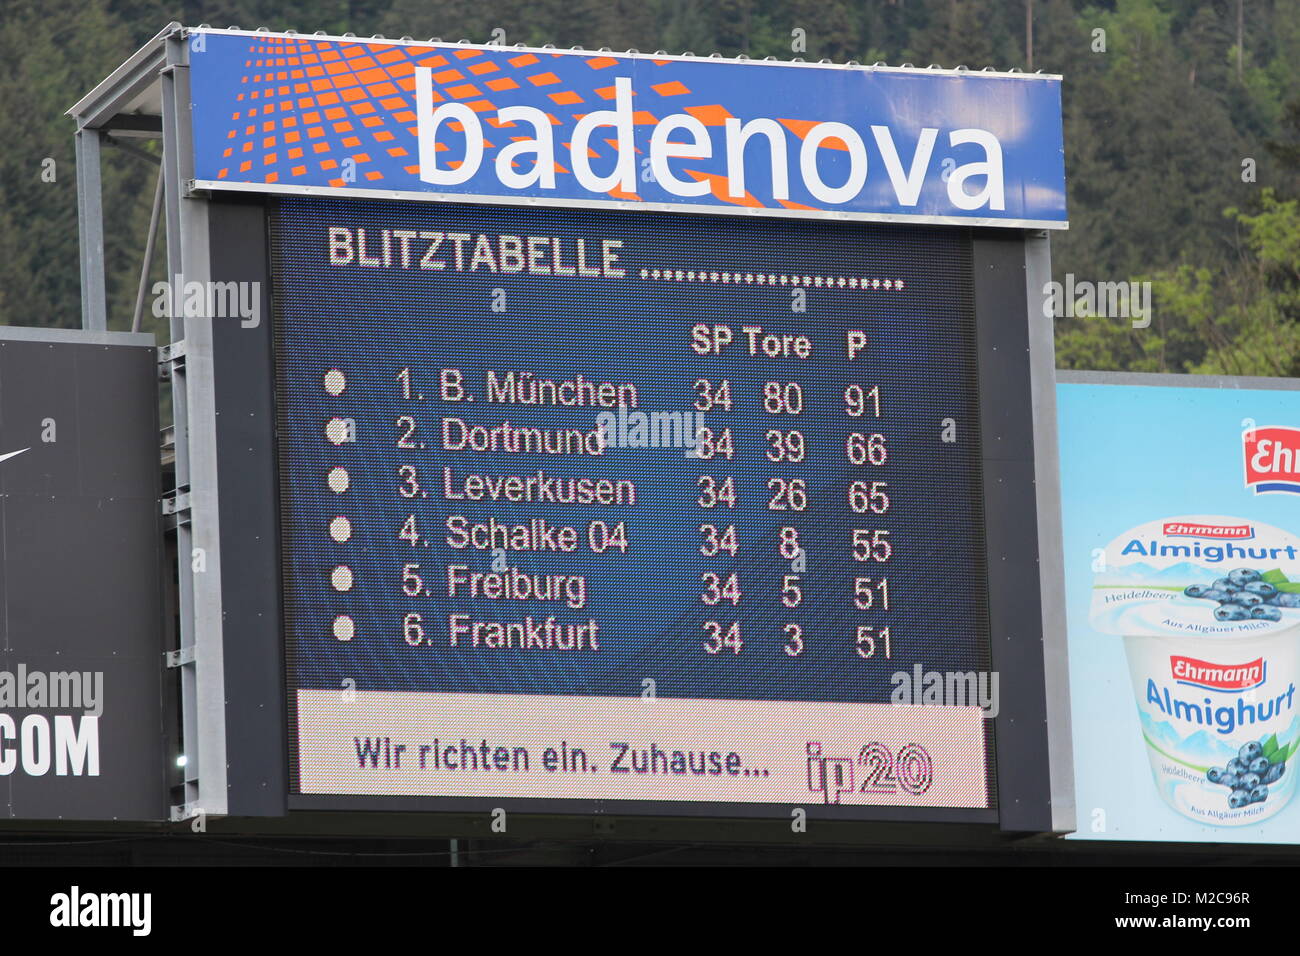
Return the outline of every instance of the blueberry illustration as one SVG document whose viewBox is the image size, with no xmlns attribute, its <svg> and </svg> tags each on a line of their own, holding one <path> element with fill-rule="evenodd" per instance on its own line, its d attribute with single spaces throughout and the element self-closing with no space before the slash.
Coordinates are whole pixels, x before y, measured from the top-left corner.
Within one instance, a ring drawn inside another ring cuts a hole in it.
<svg viewBox="0 0 1300 956">
<path fill-rule="evenodd" d="M 1269 769 L 1270 764 L 1267 758 L 1260 756 L 1250 762 L 1249 767 L 1250 772 L 1263 778 Z"/>
<path fill-rule="evenodd" d="M 1262 783 L 1262 779 L 1259 774 L 1249 772 L 1242 775 L 1240 779 L 1240 787 L 1244 789 L 1251 790 L 1258 786 Z"/>
<path fill-rule="evenodd" d="M 1243 587 L 1247 584 L 1259 580 L 1261 577 L 1260 573 L 1251 569 L 1236 569 L 1229 573 L 1228 580 L 1233 584 L 1239 587 Z"/>
<path fill-rule="evenodd" d="M 1300 607 L 1300 593 L 1280 592 L 1267 599 L 1267 603 L 1275 606 L 1291 608 L 1296 608 Z"/>
<path fill-rule="evenodd" d="M 1213 783 L 1220 783 L 1226 772 L 1223 768 L 1217 767 L 1211 767 L 1207 772 L 1207 779 Z"/>
<path fill-rule="evenodd" d="M 1228 761 L 1226 768 L 1227 773 L 1237 775 L 1247 772 L 1246 767 L 1239 758 L 1233 758 Z"/>
<path fill-rule="evenodd" d="M 1240 586 L 1234 583 L 1228 578 L 1219 578 L 1214 581 L 1212 585 L 1212 589 L 1226 591 L 1232 593 L 1241 590 Z"/>
<path fill-rule="evenodd" d="M 1241 787 L 1240 775 L 1229 772 L 1224 772 L 1216 782 L 1230 789 L 1237 789 Z"/>
<path fill-rule="evenodd" d="M 1184 591 L 1185 595 L 1194 598 L 1202 598 L 1207 589 L 1206 586 L 1193 584 L 1186 587 Z"/>
<path fill-rule="evenodd" d="M 1225 604 L 1215 609 L 1214 613 L 1215 619 L 1222 622 L 1246 620 L 1250 618 L 1250 613 L 1248 609 L 1239 605 L 1233 604 Z"/>
<path fill-rule="evenodd" d="M 1257 594 L 1247 591 L 1242 591 L 1232 595 L 1232 603 L 1242 607 L 1251 608 L 1260 605 L 1264 602 L 1264 598 Z"/>
<path fill-rule="evenodd" d="M 1268 794 L 1268 786 L 1261 785 L 1254 788 L 1250 791 L 1250 803 L 1264 802 L 1267 798 Z"/>
<path fill-rule="evenodd" d="M 1248 765 L 1257 758 L 1261 757 L 1263 753 L 1262 745 L 1256 741 L 1250 741 L 1240 747 L 1238 754 L 1238 759 L 1244 764 Z"/>
<path fill-rule="evenodd" d="M 1251 615 L 1252 619 L 1261 619 L 1275 622 L 1281 620 L 1281 612 L 1278 608 L 1261 605 L 1251 608 Z"/>
<path fill-rule="evenodd" d="M 1228 802 L 1229 807 L 1233 809 L 1238 809 L 1247 805 L 1250 801 L 1250 796 L 1248 791 L 1241 789 L 1235 789 L 1229 797 Z"/>
<path fill-rule="evenodd" d="M 1256 581 L 1246 584 L 1244 590 L 1258 595 L 1265 599 L 1267 599 L 1278 593 L 1276 586 L 1267 582 L 1261 581 Z"/>
<path fill-rule="evenodd" d="M 1200 596 L 1201 598 L 1216 601 L 1220 603 L 1230 602 L 1237 592 L 1224 590 L 1216 588 L 1207 588 Z"/>
<path fill-rule="evenodd" d="M 1285 770 L 1285 763 L 1276 763 L 1269 766 L 1268 771 L 1263 775 L 1263 784 L 1274 784 L 1281 778 Z"/>
</svg>

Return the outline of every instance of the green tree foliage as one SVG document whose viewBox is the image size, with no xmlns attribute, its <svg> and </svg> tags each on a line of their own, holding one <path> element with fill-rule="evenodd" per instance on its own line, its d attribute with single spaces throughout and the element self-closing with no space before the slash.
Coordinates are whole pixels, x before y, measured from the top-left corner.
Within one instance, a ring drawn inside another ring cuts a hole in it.
<svg viewBox="0 0 1300 956">
<path fill-rule="evenodd" d="M 1281 200 L 1270 188 L 1262 190 L 1256 214 L 1229 207 L 1223 215 L 1240 229 L 1237 253 L 1217 270 L 1184 264 L 1143 278 L 1151 283 L 1155 301 L 1150 328 L 1133 329 L 1127 320 L 1083 319 L 1058 332 L 1058 352 L 1076 368 L 1215 374 L 1300 377 L 1300 199 Z"/>
<path fill-rule="evenodd" d="M 62 114 L 82 95 L 100 81 L 133 49 L 130 34 L 101 0 L 15 0 L 0 6 L 0 123 L 10 130 L 12 147 L 0 152 L 0 318 L 7 324 L 71 326 L 80 324 L 80 290 L 73 126 Z M 148 208 L 135 201 L 142 192 L 152 196 L 154 167 L 106 148 L 103 177 L 107 221 L 114 226 L 106 246 L 109 297 L 118 314 L 135 295 L 138 264 L 133 267 L 130 250 L 141 245 L 134 235 L 147 229 Z M 132 243 L 117 242 L 119 232 L 132 235 Z"/>
<path fill-rule="evenodd" d="M 1066 367 L 1298 375 L 1300 187 L 1300 0 L 1246 0 L 1240 59 L 1234 0 L 528 0 L 213 0 L 45 0 L 8 0 L 0 9 L 0 115 L 22 133 L 0 159 L 0 323 L 75 325 L 80 311 L 71 122 L 63 111 L 168 21 L 285 29 L 486 42 L 503 35 L 506 43 L 749 55 L 1007 69 L 1027 64 L 1026 12 L 1033 10 L 1033 67 L 1062 75 L 1071 230 L 1053 235 L 1054 275 L 1094 281 L 1149 280 L 1156 301 L 1149 329 L 1111 318 L 1058 320 L 1058 362 Z M 106 148 L 105 181 L 110 322 L 123 328 L 132 309 L 156 166 Z M 55 163 L 56 181 L 40 178 L 46 158 Z"/>
</svg>

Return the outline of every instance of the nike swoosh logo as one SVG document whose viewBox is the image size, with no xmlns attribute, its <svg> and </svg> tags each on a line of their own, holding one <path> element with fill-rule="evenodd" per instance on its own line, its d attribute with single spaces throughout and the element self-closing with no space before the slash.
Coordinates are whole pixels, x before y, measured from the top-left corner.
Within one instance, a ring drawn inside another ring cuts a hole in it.
<svg viewBox="0 0 1300 956">
<path fill-rule="evenodd" d="M 30 447 L 0 455 L 0 462 L 7 460 L 30 450 Z"/>
</svg>

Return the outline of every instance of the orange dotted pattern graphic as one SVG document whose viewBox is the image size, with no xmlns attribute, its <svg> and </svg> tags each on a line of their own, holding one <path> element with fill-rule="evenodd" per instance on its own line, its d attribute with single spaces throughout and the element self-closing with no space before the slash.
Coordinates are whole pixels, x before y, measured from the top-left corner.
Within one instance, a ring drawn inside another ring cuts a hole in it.
<svg viewBox="0 0 1300 956">
<path fill-rule="evenodd" d="M 558 158 L 565 156 L 575 122 L 594 109 L 611 110 L 615 96 L 614 67 L 634 67 L 651 75 L 634 85 L 634 127 L 652 126 L 668 113 L 685 112 L 709 127 L 721 126 L 732 115 L 721 103 L 690 103 L 692 92 L 681 80 L 655 78 L 676 61 L 644 59 L 631 64 L 611 57 L 449 47 L 275 37 L 208 36 L 206 50 L 192 56 L 202 78 L 202 57 L 221 54 L 226 43 L 239 42 L 242 66 L 228 114 L 222 117 L 225 138 L 211 179 L 224 182 L 409 190 L 428 189 L 419 179 L 415 68 L 430 68 L 433 105 L 458 101 L 480 115 L 485 135 L 485 168 L 499 147 L 531 137 L 511 134 L 517 124 L 498 120 L 496 111 L 511 104 L 543 108 L 552 123 Z M 587 154 L 598 169 L 612 169 L 618 146 L 612 128 L 604 128 L 591 138 Z M 698 181 L 709 180 L 714 199 L 743 206 L 762 206 L 752 194 L 729 197 L 722 174 L 685 168 L 684 173 Z M 212 103 L 196 91 L 196 124 L 211 121 Z M 643 195 L 614 188 L 608 195 L 617 200 L 642 201 Z M 572 176 L 572 170 L 556 161 L 557 195 L 566 191 L 558 178 Z M 462 133 L 462 124 L 452 121 L 445 126 Z M 456 168 L 460 161 L 447 160 L 447 168 Z M 440 141 L 438 152 L 450 149 Z"/>
</svg>

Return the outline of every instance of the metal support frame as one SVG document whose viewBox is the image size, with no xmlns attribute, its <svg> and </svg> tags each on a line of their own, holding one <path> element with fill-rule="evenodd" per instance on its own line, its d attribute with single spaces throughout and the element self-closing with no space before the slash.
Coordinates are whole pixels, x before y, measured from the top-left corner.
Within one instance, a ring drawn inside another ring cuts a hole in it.
<svg viewBox="0 0 1300 956">
<path fill-rule="evenodd" d="M 118 133 L 109 133 L 103 137 L 103 144 L 155 165 L 160 165 L 161 161 L 159 157 L 142 149 L 119 137 Z M 155 138 L 161 134 L 155 134 Z"/>
<path fill-rule="evenodd" d="M 224 815 L 229 811 L 225 671 L 213 318 L 170 316 L 170 344 L 159 350 L 159 378 L 172 384 L 173 424 L 167 437 L 174 452 L 175 481 L 159 505 L 168 531 L 176 535 L 178 574 L 175 600 L 180 633 L 165 662 L 179 677 L 183 766 L 181 783 L 175 788 L 170 819 L 179 821 L 198 814 Z M 165 215 L 168 278 L 177 301 L 181 284 L 211 280 L 209 205 L 203 193 L 195 191 L 188 32 L 176 22 L 164 29 L 68 112 L 77 120 L 76 147 L 83 328 L 107 330 L 101 152 L 107 136 L 162 137 L 163 147 L 151 235 L 155 238 L 158 218 Z M 1032 304 L 1049 273 L 1047 237 L 1025 237 L 1026 300 L 1030 305 L 1031 392 L 1034 424 L 1037 536 L 1040 543 L 1059 533 L 1060 505 L 1056 487 L 1055 405 L 1050 327 L 1034 320 Z M 1069 712 L 1059 559 L 1040 547 L 1048 748 L 1050 755 L 1051 828 L 1059 830 L 1073 826 L 1073 792 L 1068 749 Z M 140 284 L 143 291 L 151 257 L 147 250 Z M 452 865 L 460 863 L 460 845 L 452 841 Z M 143 298 L 137 295 L 136 325 Z"/>
<path fill-rule="evenodd" d="M 107 326 L 101 162 L 101 147 L 104 135 L 112 130 L 130 136 L 155 135 L 158 124 L 154 118 L 123 114 L 129 105 L 157 83 L 159 70 L 165 62 L 165 39 L 183 34 L 183 26 L 173 21 L 67 112 L 77 120 L 76 163 L 82 299 L 82 327 L 88 330 L 105 330 Z"/>
<path fill-rule="evenodd" d="M 222 814 L 227 812 L 224 657 L 223 652 L 220 542 L 217 493 L 216 421 L 211 318 L 171 316 L 171 343 L 184 345 L 171 356 L 174 431 L 180 626 L 179 645 L 182 729 L 186 759 L 183 799 L 172 810 L 173 819 L 184 819 L 197 813 Z M 165 63 L 161 68 L 163 159 L 168 275 L 172 284 L 209 281 L 207 201 L 189 197 L 186 186 L 193 178 L 188 52 L 185 32 L 177 30 L 165 38 Z M 184 502 L 188 503 L 188 521 L 181 520 Z"/>
<path fill-rule="evenodd" d="M 141 272 L 131 330 L 136 333 L 140 331 L 142 323 L 146 290 L 148 286 L 148 278 L 152 267 L 158 227 L 164 197 L 165 171 L 160 165 L 145 249 L 142 260 Z"/>
<path fill-rule="evenodd" d="M 103 331 L 107 328 L 101 172 L 100 158 L 102 133 L 98 129 L 82 128 L 76 132 L 76 165 L 82 301 L 82 328 L 88 330 Z"/>
<path fill-rule="evenodd" d="M 172 799 L 171 820 L 182 820 L 201 813 L 219 815 L 227 813 L 225 696 L 217 480 L 216 429 L 211 318 L 170 318 L 170 343 L 159 349 L 159 380 L 172 384 L 173 426 L 164 433 L 164 452 L 174 451 L 175 482 L 159 504 L 168 533 L 176 534 L 178 573 L 176 603 L 180 625 L 176 648 L 167 654 L 167 665 L 179 673 L 183 779 Z M 107 329 L 100 147 L 111 137 L 163 139 L 160 171 L 132 325 L 138 327 L 159 222 L 164 220 L 169 283 L 205 282 L 210 278 L 207 201 L 190 196 L 193 169 L 187 31 L 178 23 L 171 23 L 68 111 L 77 120 L 76 149 L 84 329 Z M 125 143 L 110 142 L 149 158 L 156 158 Z"/>
</svg>

